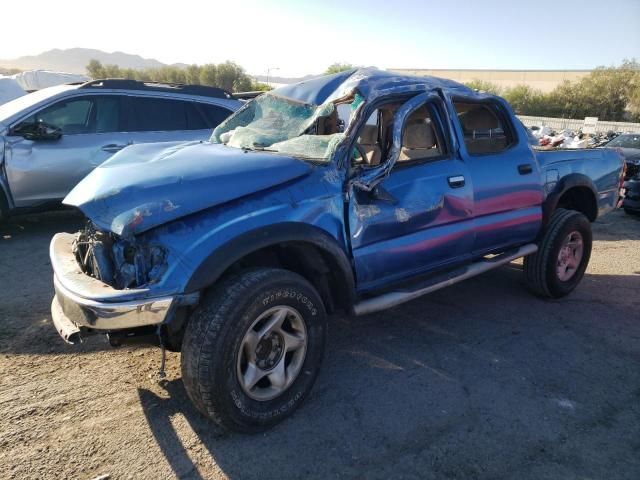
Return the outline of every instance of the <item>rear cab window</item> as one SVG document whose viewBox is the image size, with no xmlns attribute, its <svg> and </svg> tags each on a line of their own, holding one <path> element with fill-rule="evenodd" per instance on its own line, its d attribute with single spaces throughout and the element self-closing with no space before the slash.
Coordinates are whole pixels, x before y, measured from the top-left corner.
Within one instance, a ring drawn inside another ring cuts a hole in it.
<svg viewBox="0 0 640 480">
<path fill-rule="evenodd" d="M 463 135 L 466 149 L 470 155 L 478 155 L 499 153 L 508 149 L 515 143 L 515 137 L 514 130 L 509 122 L 507 113 L 499 103 L 493 101 L 489 102 L 469 102 L 462 100 L 453 102 Z"/>
</svg>

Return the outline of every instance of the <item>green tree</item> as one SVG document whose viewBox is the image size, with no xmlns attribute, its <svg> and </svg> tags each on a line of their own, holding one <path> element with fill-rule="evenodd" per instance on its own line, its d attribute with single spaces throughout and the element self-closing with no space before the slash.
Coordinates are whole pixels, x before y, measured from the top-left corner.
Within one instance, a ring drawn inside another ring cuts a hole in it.
<svg viewBox="0 0 640 480">
<path fill-rule="evenodd" d="M 198 83 L 205 85 L 217 85 L 217 70 L 215 64 L 207 64 L 202 66 L 200 70 L 200 74 Z"/>
<path fill-rule="evenodd" d="M 198 84 L 200 79 L 201 69 L 199 66 L 194 64 L 195 65 L 190 65 L 186 67 L 185 72 L 185 83 L 190 84 Z"/>
<path fill-rule="evenodd" d="M 582 118 L 586 116 L 595 116 L 603 120 L 621 121 L 627 119 L 637 118 L 637 114 L 633 114 L 635 90 L 637 91 L 640 73 L 636 62 L 624 62 L 621 67 L 598 67 L 587 76 L 575 82 L 565 81 L 546 96 L 545 101 L 545 106 L 550 115 L 568 118 Z"/>
<path fill-rule="evenodd" d="M 257 82 L 254 81 L 251 86 L 250 90 L 253 91 L 269 91 L 273 89 L 274 88 L 265 83 Z"/>
<path fill-rule="evenodd" d="M 228 61 L 217 66 L 216 77 L 217 86 L 230 91 L 248 91 L 251 87 L 251 79 L 244 71 L 241 67 L 233 62 Z"/>
<path fill-rule="evenodd" d="M 102 71 L 102 78 L 122 78 L 122 72 L 120 68 L 116 65 L 110 65 L 108 64 L 103 66 Z"/>
<path fill-rule="evenodd" d="M 181 68 L 174 66 L 167 66 L 151 69 L 124 69 L 114 65 L 102 65 L 98 60 L 92 60 L 87 66 L 87 72 L 93 79 L 108 78 L 123 78 L 164 83 L 174 83 L 197 84 L 220 87 L 230 91 L 248 91 L 253 89 L 262 90 L 269 90 L 268 86 L 255 83 L 251 77 L 247 75 L 243 68 L 233 62 L 228 61 L 219 65 L 209 64 L 201 66 L 195 65 L 190 65 L 185 68 Z"/>
<path fill-rule="evenodd" d="M 504 92 L 503 97 L 509 102 L 515 113 L 524 115 L 529 114 L 536 111 L 539 116 L 545 107 L 545 97 L 542 91 L 538 90 L 526 85 L 518 85 L 508 89 Z"/>
<path fill-rule="evenodd" d="M 503 91 L 495 85 L 485 81 L 475 80 L 466 84 L 472 88 L 504 96 L 518 114 L 582 119 L 587 116 L 598 116 L 601 120 L 620 121 L 628 120 L 640 122 L 640 64 L 634 60 L 624 60 L 619 67 L 598 67 L 588 75 L 574 82 L 565 81 L 550 92 L 545 93 L 524 85 L 518 85 Z"/>
<path fill-rule="evenodd" d="M 104 78 L 102 63 L 95 59 L 91 59 L 89 63 L 86 68 L 88 76 L 94 79 L 99 79 Z"/>
<path fill-rule="evenodd" d="M 328 67 L 327 68 L 324 73 L 326 75 L 335 74 L 344 71 L 351 70 L 358 67 L 356 67 L 349 63 L 339 63 L 337 62 L 332 64 Z"/>
</svg>

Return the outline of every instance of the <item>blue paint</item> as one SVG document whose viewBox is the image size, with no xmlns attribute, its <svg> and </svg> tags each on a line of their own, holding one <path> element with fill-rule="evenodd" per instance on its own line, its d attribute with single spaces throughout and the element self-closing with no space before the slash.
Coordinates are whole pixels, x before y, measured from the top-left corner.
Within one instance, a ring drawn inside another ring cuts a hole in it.
<svg viewBox="0 0 640 480">
<path fill-rule="evenodd" d="M 512 111 L 503 103 L 514 125 L 516 140 L 510 148 L 496 155 L 472 156 L 466 151 L 457 117 L 450 104 L 453 96 L 475 101 L 495 98 L 447 80 L 403 76 L 367 69 L 343 73 L 277 89 L 274 94 L 299 102 L 315 104 L 358 92 L 364 99 L 342 144 L 328 162 L 314 162 L 268 152 L 248 151 L 210 143 L 143 145 L 127 148 L 90 174 L 67 197 L 64 203 L 79 207 L 100 229 L 135 237 L 137 242 L 161 245 L 167 249 L 167 271 L 159 282 L 146 287 L 148 296 L 184 293 L 197 271 L 214 253 L 234 244 L 235 240 L 250 233 L 263 240 L 265 228 L 281 225 L 311 227 L 331 240 L 351 262 L 358 292 L 381 288 L 393 282 L 444 267 L 465 263 L 479 256 L 535 241 L 544 223 L 545 201 L 551 201 L 568 178 L 584 179 L 597 196 L 600 214 L 615 206 L 622 164 L 619 154 L 609 149 L 550 152 L 533 152 L 521 123 L 514 121 Z M 347 157 L 371 106 L 387 97 L 402 94 L 403 101 L 425 92 L 441 103 L 442 118 L 437 118 L 450 147 L 446 157 L 434 161 L 400 164 L 366 175 L 367 181 L 374 180 L 386 192 L 387 198 L 354 186 L 364 174 L 350 172 Z M 447 179 L 453 176 L 465 176 L 465 186 L 452 188 Z M 517 171 L 520 164 L 530 164 L 533 171 L 523 176 Z"/>
<path fill-rule="evenodd" d="M 291 180 L 307 173 L 313 168 L 302 160 L 256 152 L 250 152 L 202 142 L 167 145 L 167 143 L 134 145 L 115 155 L 80 182 L 76 188 L 66 197 L 65 203 L 79 207 L 101 229 L 110 230 L 119 235 L 140 233 L 173 220 Z M 138 214 L 138 223 L 131 223 Z"/>
</svg>

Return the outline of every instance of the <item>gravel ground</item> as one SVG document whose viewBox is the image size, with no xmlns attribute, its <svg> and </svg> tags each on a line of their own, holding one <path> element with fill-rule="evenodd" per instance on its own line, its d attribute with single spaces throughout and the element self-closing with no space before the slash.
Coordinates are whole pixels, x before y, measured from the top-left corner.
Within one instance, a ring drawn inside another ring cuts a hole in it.
<svg viewBox="0 0 640 480">
<path fill-rule="evenodd" d="M 77 229 L 80 218 L 61 212 L 21 218 L 0 227 L 0 478 L 93 478 L 107 473 L 112 478 L 283 478 L 630 479 L 640 479 L 640 219 L 616 212 L 595 223 L 595 244 L 589 271 L 576 292 L 560 301 L 541 301 L 523 289 L 521 266 L 513 264 L 389 311 L 360 318 L 335 317 L 332 321 L 323 370 L 308 401 L 292 418 L 263 435 L 216 434 L 189 403 L 180 380 L 179 355 L 168 353 L 167 382 L 158 383 L 159 349 L 136 347 L 111 349 L 103 339 L 95 338 L 76 348 L 63 343 L 51 325 L 49 309 L 53 291 L 47 247 L 52 233 Z"/>
</svg>

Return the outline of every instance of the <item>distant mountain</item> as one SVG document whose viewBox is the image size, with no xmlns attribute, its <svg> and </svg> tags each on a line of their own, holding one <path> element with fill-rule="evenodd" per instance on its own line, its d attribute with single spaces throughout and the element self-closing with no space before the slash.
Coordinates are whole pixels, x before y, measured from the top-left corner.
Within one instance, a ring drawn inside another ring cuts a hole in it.
<svg viewBox="0 0 640 480">
<path fill-rule="evenodd" d="M 14 68 L 22 70 L 41 69 L 73 73 L 86 74 L 86 65 L 94 58 L 104 64 L 112 64 L 124 68 L 142 69 L 149 68 L 159 68 L 167 65 L 155 59 L 147 59 L 140 56 L 119 52 L 108 53 L 100 50 L 83 48 L 72 48 L 70 49 L 53 49 L 37 55 L 20 57 L 15 59 L 5 60 L 0 60 L 0 67 L 7 68 Z M 183 64 L 176 64 L 180 67 L 186 66 Z"/>
<path fill-rule="evenodd" d="M 37 55 L 25 56 L 14 59 L 0 59 L 0 73 L 11 69 L 28 70 L 38 69 L 81 74 L 86 74 L 86 65 L 94 58 L 103 64 L 116 65 L 122 68 L 144 69 L 151 68 L 159 68 L 168 65 L 155 59 L 148 59 L 137 55 L 120 52 L 114 52 L 110 53 L 95 49 L 79 48 L 53 49 Z M 317 77 L 321 75 L 307 75 L 303 77 L 287 77 L 269 76 L 268 80 L 272 84 L 290 84 Z M 266 82 L 268 78 L 264 75 L 256 75 L 256 81 Z M 183 68 L 189 65 L 182 63 L 177 63 L 172 65 Z"/>
</svg>

